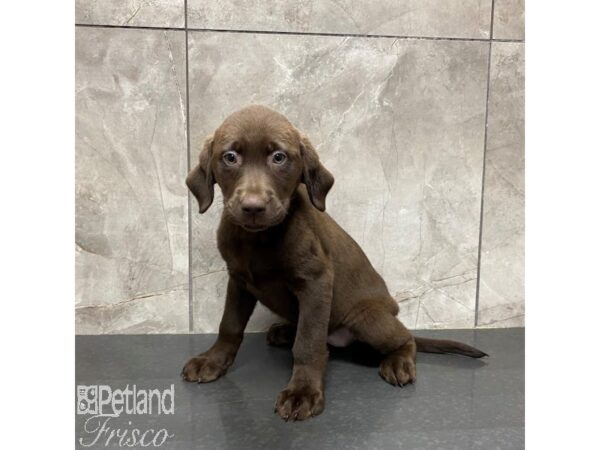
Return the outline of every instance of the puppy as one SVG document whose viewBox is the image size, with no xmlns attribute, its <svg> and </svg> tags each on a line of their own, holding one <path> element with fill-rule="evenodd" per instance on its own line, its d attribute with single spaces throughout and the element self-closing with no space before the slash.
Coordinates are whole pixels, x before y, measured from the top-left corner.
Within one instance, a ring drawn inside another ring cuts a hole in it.
<svg viewBox="0 0 600 450">
<path fill-rule="evenodd" d="M 271 345 L 292 346 L 294 362 L 291 379 L 276 401 L 275 410 L 284 420 L 303 420 L 321 413 L 324 408 L 324 376 L 328 355 L 328 345 L 344 346 L 356 340 L 367 344 L 382 354 L 379 372 L 384 380 L 397 387 L 415 381 L 415 352 L 455 353 L 477 358 L 487 355 L 481 351 L 459 342 L 417 338 L 396 318 L 399 308 L 383 281 L 359 246 L 325 211 L 325 199 L 334 182 L 333 176 L 321 163 L 313 145 L 281 114 L 261 106 L 250 106 L 231 114 L 204 144 L 199 163 L 188 175 L 186 183 L 198 202 L 201 214 L 212 204 L 215 184 L 219 184 L 224 200 L 224 208 L 217 235 L 219 250 L 227 265 L 229 276 L 225 306 L 217 340 L 209 350 L 190 359 L 183 368 L 182 377 L 189 382 L 210 382 L 222 376 L 233 362 L 243 338 L 244 330 L 258 300 L 287 323 L 271 326 L 267 338 Z"/>
</svg>

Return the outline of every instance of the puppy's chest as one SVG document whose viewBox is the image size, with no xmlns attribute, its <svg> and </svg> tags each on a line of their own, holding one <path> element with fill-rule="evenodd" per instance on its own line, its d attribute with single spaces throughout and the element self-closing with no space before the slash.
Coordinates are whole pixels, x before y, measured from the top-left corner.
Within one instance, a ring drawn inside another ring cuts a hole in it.
<svg viewBox="0 0 600 450">
<path fill-rule="evenodd" d="M 266 245 L 259 243 L 233 242 L 223 247 L 221 251 L 223 257 L 231 274 L 248 285 L 253 287 L 258 288 L 266 284 L 279 283 L 283 282 L 286 277 L 285 263 L 278 246 L 274 245 Z"/>
</svg>

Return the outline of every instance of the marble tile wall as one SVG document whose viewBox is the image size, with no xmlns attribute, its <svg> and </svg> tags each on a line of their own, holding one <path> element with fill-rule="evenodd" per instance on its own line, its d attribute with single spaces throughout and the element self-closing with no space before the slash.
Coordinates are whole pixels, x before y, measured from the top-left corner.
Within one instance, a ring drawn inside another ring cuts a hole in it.
<svg viewBox="0 0 600 450">
<path fill-rule="evenodd" d="M 185 98 L 185 32 L 179 31 L 91 28 L 76 28 L 76 331 L 82 334 L 113 333 L 161 333 L 188 332 L 188 247 L 187 192 L 182 182 L 187 172 Z"/>
<path fill-rule="evenodd" d="M 523 40 L 525 32 L 525 21 L 524 0 L 494 0 L 494 20 L 493 39 Z"/>
<path fill-rule="evenodd" d="M 488 125 L 482 230 L 478 323 L 483 326 L 522 326 L 524 322 L 524 151 L 524 49 L 521 43 L 494 42 L 492 46 L 489 99 L 488 104 Z"/>
<path fill-rule="evenodd" d="M 76 0 L 76 195 L 76 326 L 79 334 L 216 332 L 222 311 L 227 273 L 216 247 L 215 233 L 221 209 L 219 197 L 205 215 L 199 215 L 193 204 L 188 216 L 188 195 L 184 182 L 189 165 L 196 162 L 201 142 L 229 113 L 250 103 L 261 103 L 281 111 L 312 140 L 337 182 L 328 199 L 328 212 L 357 240 L 384 278 L 400 307 L 400 317 L 410 328 L 469 328 L 477 326 L 521 326 L 523 322 L 523 60 L 522 3 L 504 0 L 434 0 L 379 0 L 365 4 L 350 0 L 258 2 L 178 0 L 99 2 Z M 258 307 L 247 331 L 261 331 L 277 318 Z"/>
<path fill-rule="evenodd" d="M 203 140 L 230 112 L 245 104 L 260 103 L 281 111 L 306 133 L 317 147 L 325 165 L 336 176 L 336 184 L 328 199 L 328 211 L 362 246 L 402 307 L 402 316 L 411 327 L 464 327 L 473 325 L 477 262 L 488 48 L 485 42 L 443 41 L 417 41 L 345 37 L 248 35 L 236 33 L 191 33 L 189 38 L 191 145 L 193 161 Z M 207 231 L 216 227 L 217 214 L 207 217 L 194 214 L 192 248 L 204 249 L 193 269 L 195 310 L 217 310 L 223 304 L 206 288 L 207 278 L 223 283 L 226 275 L 216 270 L 214 234 Z M 208 324 L 197 322 L 197 331 L 207 331 Z"/>
<path fill-rule="evenodd" d="M 184 8 L 185 0 L 75 0 L 75 19 L 77 24 L 95 24 L 119 26 L 171 27 L 183 28 L 185 23 L 185 13 Z"/>
<path fill-rule="evenodd" d="M 188 0 L 188 19 L 190 27 L 206 29 L 249 30 L 296 32 L 357 34 L 432 37 L 489 38 L 492 0 L 379 0 L 366 2 L 362 0 L 289 0 L 274 2 L 255 0 L 244 1 L 234 0 L 208 1 L 202 0 Z"/>
</svg>

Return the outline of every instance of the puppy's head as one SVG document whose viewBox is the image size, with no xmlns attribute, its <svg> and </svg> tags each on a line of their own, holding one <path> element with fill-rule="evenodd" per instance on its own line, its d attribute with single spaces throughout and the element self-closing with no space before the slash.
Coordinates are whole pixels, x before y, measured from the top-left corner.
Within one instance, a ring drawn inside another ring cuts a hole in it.
<svg viewBox="0 0 600 450">
<path fill-rule="evenodd" d="M 219 185 L 223 194 L 225 211 L 235 223 L 250 231 L 260 231 L 278 224 L 285 218 L 291 199 L 300 183 L 305 183 L 311 203 L 321 211 L 325 211 L 325 198 L 334 181 L 333 176 L 323 167 L 312 144 L 281 114 L 261 106 L 249 106 L 228 116 L 220 127 L 205 142 L 201 152 L 199 164 L 187 175 L 186 184 L 198 201 L 200 213 L 206 212 L 213 200 L 215 182 Z"/>
</svg>

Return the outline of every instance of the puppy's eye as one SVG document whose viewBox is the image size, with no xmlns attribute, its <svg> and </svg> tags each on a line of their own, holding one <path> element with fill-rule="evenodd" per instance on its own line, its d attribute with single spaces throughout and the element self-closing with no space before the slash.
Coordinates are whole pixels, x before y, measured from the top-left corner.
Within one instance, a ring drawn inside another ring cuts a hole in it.
<svg viewBox="0 0 600 450">
<path fill-rule="evenodd" d="M 222 158 L 226 165 L 232 166 L 237 164 L 238 163 L 240 159 L 238 154 L 234 151 L 228 151 L 223 154 Z"/>
<path fill-rule="evenodd" d="M 278 152 L 273 153 L 272 157 L 272 161 L 273 163 L 278 165 L 282 164 L 286 161 L 287 157 L 287 156 L 284 152 L 280 151 L 276 151 Z"/>
</svg>

